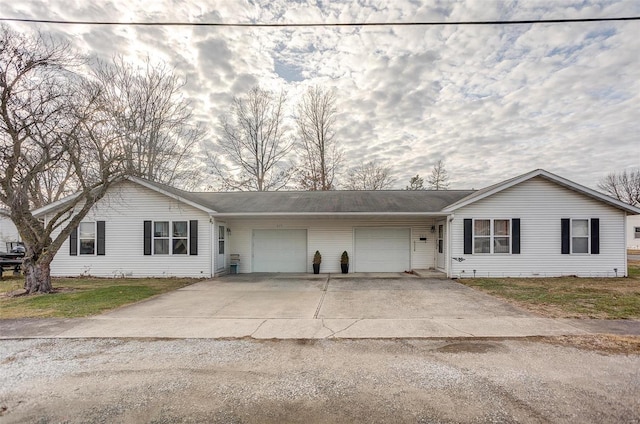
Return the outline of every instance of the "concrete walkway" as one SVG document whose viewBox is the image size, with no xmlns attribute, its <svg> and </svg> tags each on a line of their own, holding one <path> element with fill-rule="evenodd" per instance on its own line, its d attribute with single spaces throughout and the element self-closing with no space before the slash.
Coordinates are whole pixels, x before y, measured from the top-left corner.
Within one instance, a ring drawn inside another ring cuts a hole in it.
<svg viewBox="0 0 640 424">
<path fill-rule="evenodd" d="M 402 274 L 296 275 L 251 274 L 225 277 L 196 284 L 94 317 L 82 319 L 36 319 L 0 320 L 0 338 L 236 338 L 275 339 L 368 338 L 511 337 L 577 335 L 602 333 L 640 335 L 640 321 L 584 320 L 565 320 L 543 318 L 453 281 Z"/>
<path fill-rule="evenodd" d="M 204 318 L 124 318 L 112 319 L 101 316 L 87 319 L 28 319 L 0 320 L 0 339 L 33 338 L 212 338 L 303 339 L 342 338 L 348 339 L 445 338 L 474 337 L 515 337 L 608 334 L 640 336 L 640 320 L 591 320 L 538 318 L 484 319 L 480 320 L 435 318 L 431 319 L 226 319 Z"/>
</svg>

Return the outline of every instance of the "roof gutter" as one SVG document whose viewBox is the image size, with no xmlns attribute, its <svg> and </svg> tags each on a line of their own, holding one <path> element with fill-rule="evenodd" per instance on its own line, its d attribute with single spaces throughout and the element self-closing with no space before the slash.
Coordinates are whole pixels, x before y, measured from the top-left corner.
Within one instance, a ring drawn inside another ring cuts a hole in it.
<svg viewBox="0 0 640 424">
<path fill-rule="evenodd" d="M 258 218 L 265 217 L 317 217 L 319 216 L 334 217 L 338 216 L 343 217 L 378 217 L 382 216 L 387 217 L 426 217 L 445 216 L 446 214 L 442 212 L 268 212 L 248 213 L 232 212 L 230 213 L 210 213 L 210 216 L 215 217 L 254 217 Z"/>
</svg>

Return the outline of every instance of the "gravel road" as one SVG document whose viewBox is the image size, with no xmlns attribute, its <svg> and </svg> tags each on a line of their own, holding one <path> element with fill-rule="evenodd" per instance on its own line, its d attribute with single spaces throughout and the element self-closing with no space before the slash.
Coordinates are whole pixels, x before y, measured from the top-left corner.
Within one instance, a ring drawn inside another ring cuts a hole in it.
<svg viewBox="0 0 640 424">
<path fill-rule="evenodd" d="M 115 422 L 302 423 L 365 422 L 370 423 L 442 423 L 576 422 L 585 423 L 640 423 L 640 355 L 608 354 L 527 340 L 384 340 L 292 341 L 202 340 L 39 339 L 39 340 L 0 340 L 0 423 L 38 422 L 101 423 Z"/>
</svg>

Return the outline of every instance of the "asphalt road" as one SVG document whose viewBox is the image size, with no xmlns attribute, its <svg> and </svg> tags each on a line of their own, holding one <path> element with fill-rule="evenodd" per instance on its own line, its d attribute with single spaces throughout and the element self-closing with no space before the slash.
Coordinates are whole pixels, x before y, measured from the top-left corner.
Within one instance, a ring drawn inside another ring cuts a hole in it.
<svg viewBox="0 0 640 424">
<path fill-rule="evenodd" d="M 97 423 L 112 422 L 306 423 L 362 422 L 371 423 L 461 423 L 516 422 L 599 423 L 640 422 L 640 355 L 608 354 L 528 340 L 360 340 L 272 341 L 238 340 L 32 339 L 34 340 L 0 340 L 0 421 L 4 423 L 41 422 Z"/>
</svg>

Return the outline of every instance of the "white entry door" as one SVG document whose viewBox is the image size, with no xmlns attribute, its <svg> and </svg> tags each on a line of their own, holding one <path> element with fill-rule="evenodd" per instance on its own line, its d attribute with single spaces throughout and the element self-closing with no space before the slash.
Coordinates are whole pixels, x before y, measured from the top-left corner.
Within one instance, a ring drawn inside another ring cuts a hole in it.
<svg viewBox="0 0 640 424">
<path fill-rule="evenodd" d="M 226 224 L 219 224 L 217 234 L 218 240 L 217 253 L 217 257 L 216 266 L 217 270 L 221 270 L 225 269 L 226 265 L 226 248 L 227 250 L 226 241 Z"/>
<path fill-rule="evenodd" d="M 253 272 L 307 272 L 307 231 L 304 229 L 289 229 L 283 230 L 272 229 L 268 230 L 253 230 Z"/>
<path fill-rule="evenodd" d="M 411 241 L 410 243 L 411 232 L 411 228 L 355 228 L 355 272 L 399 272 L 411 270 Z"/>
<path fill-rule="evenodd" d="M 436 227 L 437 225 L 436 258 L 436 267 L 441 270 L 444 270 L 445 266 L 445 259 L 446 251 L 445 253 L 446 248 L 445 243 L 445 221 L 438 221 Z"/>
</svg>

